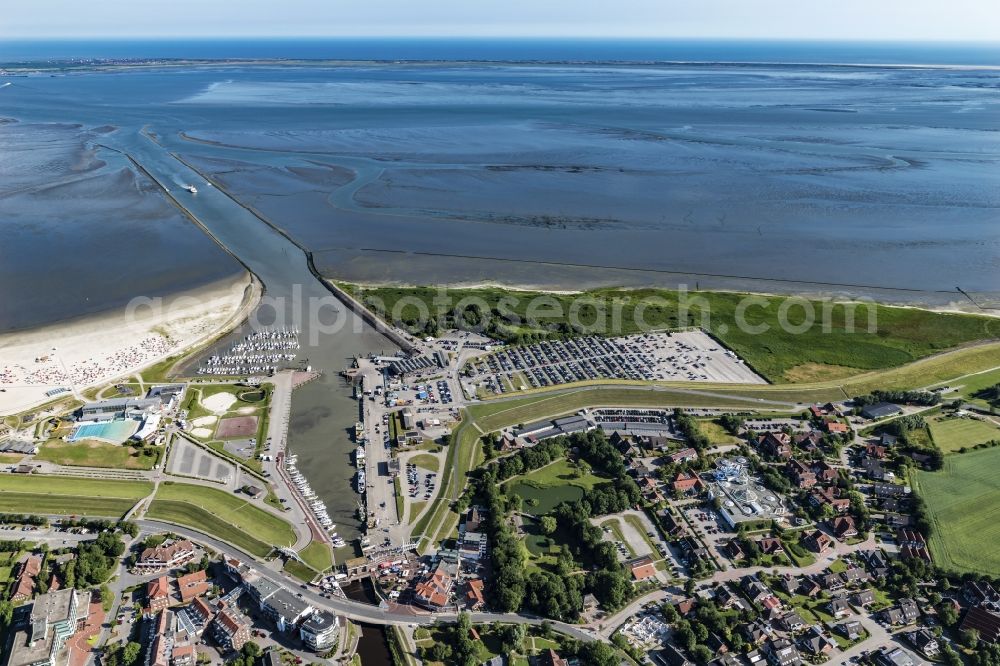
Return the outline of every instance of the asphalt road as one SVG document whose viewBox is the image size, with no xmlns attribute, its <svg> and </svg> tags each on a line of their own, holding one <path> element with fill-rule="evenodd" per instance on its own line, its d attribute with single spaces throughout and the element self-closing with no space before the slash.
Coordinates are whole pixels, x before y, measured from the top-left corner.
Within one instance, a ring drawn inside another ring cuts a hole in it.
<svg viewBox="0 0 1000 666">
<path fill-rule="evenodd" d="M 439 621 L 454 621 L 458 613 L 429 613 L 415 615 L 409 612 L 388 609 L 357 601 L 335 597 L 329 599 L 322 597 L 311 588 L 302 589 L 299 581 L 256 562 L 254 557 L 218 539 L 175 524 L 143 519 L 137 522 L 142 532 L 147 534 L 171 532 L 209 546 L 218 552 L 253 564 L 260 575 L 274 583 L 294 590 L 317 609 L 327 610 L 355 621 L 381 625 L 429 625 Z M 544 618 L 520 614 L 504 614 L 476 612 L 471 614 L 473 621 L 479 623 L 501 622 L 540 625 Z M 577 639 L 587 641 L 600 640 L 594 633 L 584 628 L 559 622 L 548 621 L 554 630 Z"/>
</svg>

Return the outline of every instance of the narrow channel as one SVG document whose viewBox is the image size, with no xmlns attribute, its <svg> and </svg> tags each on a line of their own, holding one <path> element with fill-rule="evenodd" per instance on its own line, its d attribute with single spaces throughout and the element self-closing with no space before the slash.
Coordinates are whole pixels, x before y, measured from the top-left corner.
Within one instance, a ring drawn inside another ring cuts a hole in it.
<svg viewBox="0 0 1000 666">
<path fill-rule="evenodd" d="M 289 451 L 298 455 L 297 465 L 327 507 L 338 533 L 348 541 L 360 535 L 360 523 L 356 515 L 359 497 L 352 484 L 354 470 L 350 456 L 354 446 L 350 438 L 358 411 L 349 386 L 339 375 L 355 356 L 394 351 L 398 348 L 339 301 L 310 271 L 305 253 L 291 241 L 214 187 L 156 143 L 137 132 L 117 137 L 114 146 L 140 164 L 208 234 L 246 266 L 264 284 L 264 300 L 250 319 L 265 325 L 290 326 L 300 329 L 300 358 L 306 358 L 313 369 L 324 372 L 321 378 L 296 390 L 291 409 Z M 237 331 L 219 345 L 226 345 L 245 333 Z M 194 195 L 183 188 L 194 183 L 198 190 Z"/>
</svg>

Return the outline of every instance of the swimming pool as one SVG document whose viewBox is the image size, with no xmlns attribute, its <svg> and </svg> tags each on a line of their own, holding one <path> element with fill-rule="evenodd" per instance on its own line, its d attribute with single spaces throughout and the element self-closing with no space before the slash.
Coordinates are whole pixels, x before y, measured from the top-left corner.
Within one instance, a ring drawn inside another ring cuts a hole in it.
<svg viewBox="0 0 1000 666">
<path fill-rule="evenodd" d="M 79 425 L 70 437 L 68 441 L 77 441 L 85 439 L 98 439 L 115 443 L 122 443 L 135 432 L 138 426 L 138 422 L 128 419 Z"/>
</svg>

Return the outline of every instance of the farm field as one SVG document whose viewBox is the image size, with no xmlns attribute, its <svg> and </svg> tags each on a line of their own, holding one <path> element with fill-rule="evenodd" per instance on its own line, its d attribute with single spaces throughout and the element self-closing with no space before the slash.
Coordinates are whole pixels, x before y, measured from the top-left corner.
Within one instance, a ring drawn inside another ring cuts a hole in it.
<svg viewBox="0 0 1000 666">
<path fill-rule="evenodd" d="M 928 421 L 928 425 L 935 444 L 945 453 L 952 453 L 964 447 L 970 447 L 992 440 L 1000 440 L 1000 428 L 980 420 L 969 418 L 950 418 L 936 417 Z"/>
<path fill-rule="evenodd" d="M 961 572 L 973 572 L 996 576 L 1000 575 L 1000 552 L 994 546 L 1000 538 L 1000 523 L 995 518 L 1000 506 L 1000 482 L 996 473 L 1000 466 L 1000 448 L 988 448 L 959 455 L 946 456 L 942 470 L 935 472 L 917 471 L 912 478 L 915 489 L 925 502 L 932 525 L 932 532 L 929 545 L 934 562 L 943 568 Z"/>
<path fill-rule="evenodd" d="M 806 378 L 816 380 L 841 378 L 845 373 L 897 367 L 920 358 L 970 342 L 1000 338 L 1000 322 L 994 318 L 861 303 L 837 303 L 795 299 L 813 310 L 815 320 L 800 334 L 782 330 L 777 315 L 784 298 L 758 296 L 745 313 L 746 323 L 754 327 L 766 326 L 767 335 L 753 334 L 737 324 L 736 310 L 747 294 L 728 292 L 699 292 L 688 296 L 688 313 L 683 322 L 679 316 L 679 293 L 657 289 L 601 289 L 578 294 L 547 294 L 490 288 L 449 290 L 453 305 L 465 298 L 481 299 L 493 308 L 503 299 L 510 299 L 501 311 L 511 311 L 521 322 L 516 330 L 500 328 L 494 333 L 508 342 L 520 342 L 524 332 L 546 332 L 543 326 L 529 327 L 526 318 L 530 301 L 542 295 L 559 303 L 551 311 L 568 315 L 571 304 L 583 298 L 603 304 L 603 313 L 621 311 L 620 335 L 640 332 L 635 311 L 645 302 L 641 320 L 650 328 L 674 328 L 700 324 L 748 362 L 757 371 L 774 383 Z M 430 313 L 438 312 L 439 290 L 429 287 L 363 289 L 353 285 L 344 285 L 379 316 L 395 311 L 404 320 L 416 306 L 396 307 L 403 298 L 422 301 Z M 788 310 L 788 322 L 794 325 L 805 322 L 804 308 L 797 306 Z M 545 325 L 550 328 L 562 323 L 558 315 L 546 318 Z M 581 321 L 593 321 L 585 305 L 579 315 Z M 610 331 L 612 327 L 603 325 L 598 328 Z"/>
<path fill-rule="evenodd" d="M 115 481 L 67 477 L 2 475 L 0 479 L 0 511 L 13 512 L 28 512 L 48 514 L 117 517 L 123 515 L 140 499 L 152 491 L 152 484 L 144 481 Z"/>
<path fill-rule="evenodd" d="M 35 458 L 61 465 L 144 470 L 151 470 L 159 458 L 159 449 L 151 447 L 147 450 L 154 455 L 145 455 L 144 452 L 129 446 L 99 442 L 95 440 L 85 440 L 80 442 L 66 443 L 55 441 L 49 442 L 41 446 Z"/>
<path fill-rule="evenodd" d="M 159 502 L 188 506 L 199 511 L 192 511 L 191 516 L 181 523 L 209 533 L 218 535 L 239 545 L 239 542 L 222 535 L 216 531 L 216 527 L 205 529 L 197 524 L 207 516 L 213 517 L 212 525 L 228 525 L 231 529 L 224 530 L 230 534 L 234 532 L 267 545 L 290 546 L 296 541 L 295 533 L 286 521 L 240 498 L 213 488 L 188 484 L 166 482 L 160 485 L 151 508 L 151 513 Z M 178 507 L 173 506 L 171 510 L 176 514 Z"/>
</svg>

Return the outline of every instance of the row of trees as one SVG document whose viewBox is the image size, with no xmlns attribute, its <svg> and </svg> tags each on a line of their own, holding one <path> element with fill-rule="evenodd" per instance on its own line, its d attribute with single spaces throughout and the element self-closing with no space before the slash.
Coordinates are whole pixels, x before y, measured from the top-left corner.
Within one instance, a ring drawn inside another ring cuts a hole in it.
<svg viewBox="0 0 1000 666">
<path fill-rule="evenodd" d="M 869 394 L 855 397 L 851 400 L 855 407 L 862 407 L 882 402 L 927 406 L 937 405 L 941 400 L 940 393 L 924 391 L 880 390 L 875 390 Z"/>
<path fill-rule="evenodd" d="M 684 436 L 691 447 L 699 451 L 707 449 L 711 447 L 711 443 L 708 437 L 701 432 L 700 427 L 696 419 L 678 408 L 674 412 L 673 418 L 678 429 Z"/>
</svg>

